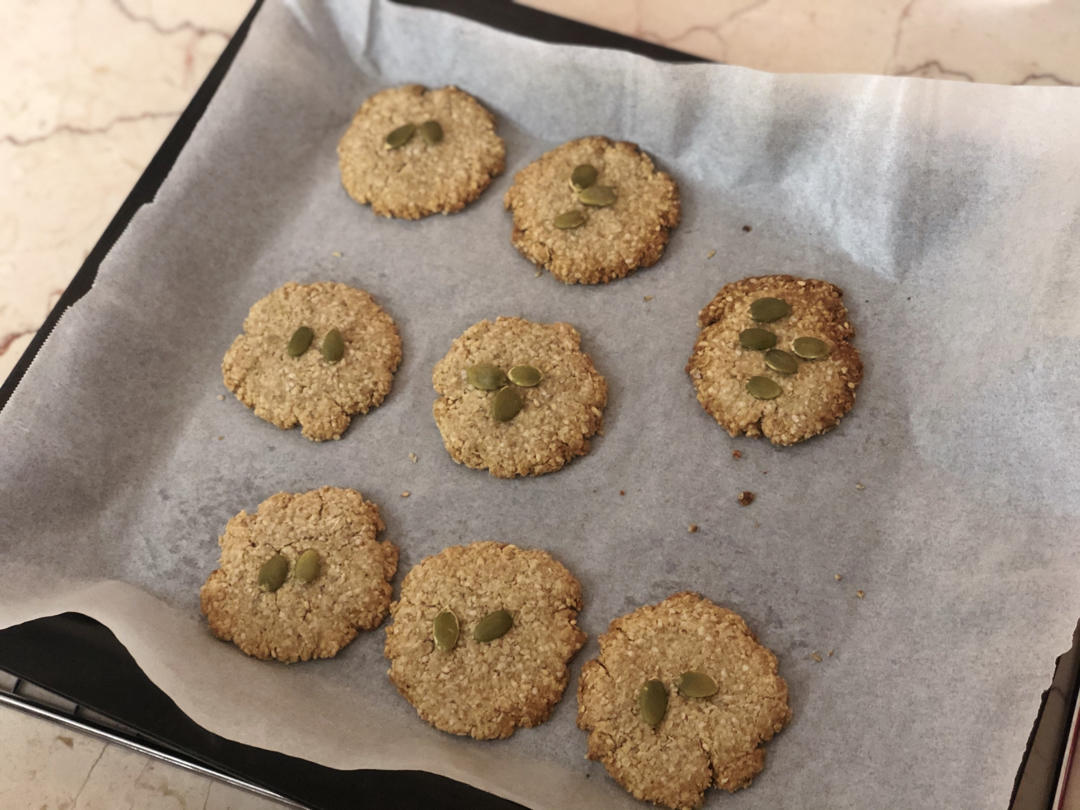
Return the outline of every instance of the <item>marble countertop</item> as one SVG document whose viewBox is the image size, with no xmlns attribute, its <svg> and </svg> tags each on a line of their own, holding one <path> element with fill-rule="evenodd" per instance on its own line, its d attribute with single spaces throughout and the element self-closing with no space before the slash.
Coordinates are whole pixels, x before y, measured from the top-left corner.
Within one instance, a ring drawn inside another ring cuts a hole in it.
<svg viewBox="0 0 1080 810">
<path fill-rule="evenodd" d="M 0 173 L 7 191 L 0 205 L 0 378 L 6 377 L 250 7 L 248 0 L 9 0 L 0 5 L 0 27 L 14 33 L 0 52 L 3 118 L 0 129 Z M 1080 3 L 1052 0 L 712 0 L 518 0 L 526 4 L 722 62 L 777 72 L 848 72 L 1015 84 L 1080 84 Z M 153 807 L 270 808 L 272 803 L 6 708 L 0 710 L 0 805 L 7 807 L 82 808 Z M 1080 791 L 1071 791 L 1065 806 L 1080 808 Z"/>
</svg>

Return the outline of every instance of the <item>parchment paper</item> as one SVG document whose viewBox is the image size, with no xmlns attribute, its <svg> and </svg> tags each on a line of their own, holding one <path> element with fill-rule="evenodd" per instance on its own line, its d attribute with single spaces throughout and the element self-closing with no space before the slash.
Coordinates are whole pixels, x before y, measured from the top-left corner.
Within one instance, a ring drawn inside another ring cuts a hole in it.
<svg viewBox="0 0 1080 810">
<path fill-rule="evenodd" d="M 768 766 L 749 791 L 710 798 L 709 807 L 1003 807 L 1055 656 L 1066 649 L 1080 608 L 1076 522 L 1080 508 L 1080 186 L 1076 156 L 1080 95 L 1074 88 L 1009 88 L 877 77 L 778 76 L 723 66 L 666 66 L 623 53 L 537 44 L 448 16 L 379 2 L 268 2 L 227 77 L 154 203 L 141 210 L 102 267 L 94 289 L 63 318 L 2 415 L 0 625 L 74 609 L 107 623 L 152 678 L 197 722 L 223 736 L 341 768 L 422 768 L 450 775 L 538 808 L 636 807 L 585 754 L 585 735 L 574 727 L 576 673 L 611 618 L 686 588 L 737 610 L 775 653 L 791 689 L 794 722 L 768 746 Z M 280 490 L 301 491 L 326 484 L 356 487 L 379 504 L 402 555 L 398 578 L 422 557 L 449 545 L 488 537 L 549 549 L 582 580 L 587 602 L 580 622 L 592 638 L 574 663 L 575 678 L 549 722 L 499 743 L 445 736 L 422 723 L 385 677 L 382 630 L 364 634 L 334 660 L 290 666 L 255 661 L 212 638 L 199 614 L 197 590 L 218 561 L 217 537 L 230 516 Z M 832 433 L 781 451 L 760 440 L 732 440 L 700 409 L 683 368 L 696 335 L 696 314 L 726 281 L 774 271 L 828 279 L 843 288 L 867 371 L 854 409 Z M 574 323 L 611 390 L 604 431 L 588 456 L 540 479 L 502 481 L 451 463 L 431 417 L 431 368 L 467 325 L 502 314 Z M 218 365 L 252 302 L 286 281 L 341 280 L 368 289 L 399 323 L 405 358 L 383 407 L 356 421 L 341 441 L 317 445 L 260 421 L 224 390 Z M 502 197 L 515 171 L 561 141 L 591 132 L 637 141 L 680 182 L 684 217 L 659 265 L 604 287 L 568 287 L 542 276 L 512 249 Z M 340 186 L 334 147 L 356 107 L 376 89 L 406 81 L 463 86 L 495 112 L 508 147 L 507 173 L 462 214 L 413 222 L 384 220 L 350 201 Z M 758 493 L 750 508 L 735 504 L 741 489 Z"/>
</svg>

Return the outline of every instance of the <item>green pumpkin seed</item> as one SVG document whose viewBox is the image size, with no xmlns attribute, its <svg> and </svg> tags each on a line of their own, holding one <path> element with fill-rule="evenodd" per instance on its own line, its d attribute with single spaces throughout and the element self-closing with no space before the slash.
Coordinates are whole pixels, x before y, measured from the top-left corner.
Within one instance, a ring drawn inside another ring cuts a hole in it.
<svg viewBox="0 0 1080 810">
<path fill-rule="evenodd" d="M 340 332 L 336 329 L 331 329 L 326 335 L 322 344 L 321 351 L 324 358 L 331 363 L 336 363 L 342 359 L 345 347 L 344 341 Z"/>
<path fill-rule="evenodd" d="M 750 317 L 756 322 L 773 322 L 791 313 L 791 307 L 787 302 L 776 298 L 766 297 L 755 300 L 750 306 Z"/>
<path fill-rule="evenodd" d="M 488 614 L 479 621 L 474 629 L 473 636 L 476 641 L 486 643 L 496 640 L 506 634 L 513 627 L 513 617 L 509 612 L 503 609 Z"/>
<path fill-rule="evenodd" d="M 516 388 L 508 386 L 499 390 L 492 399 L 491 412 L 493 418 L 499 422 L 507 422 L 514 418 L 522 409 L 523 403 L 521 396 Z"/>
<path fill-rule="evenodd" d="M 804 359 L 810 360 L 823 358 L 829 356 L 829 347 L 825 342 L 819 339 L 810 337 L 801 337 L 795 339 L 791 345 L 795 354 Z"/>
<path fill-rule="evenodd" d="M 582 164 L 575 167 L 570 177 L 570 186 L 575 192 L 579 192 L 595 184 L 598 176 L 598 172 L 596 168 L 589 164 Z"/>
<path fill-rule="evenodd" d="M 405 145 L 412 137 L 416 130 L 415 124 L 408 123 L 395 129 L 387 135 L 385 141 L 387 146 L 391 149 L 396 149 Z"/>
<path fill-rule="evenodd" d="M 575 229 L 581 226 L 586 222 L 586 218 L 583 212 L 577 209 L 573 209 L 562 213 L 556 216 L 553 221 L 554 226 L 558 229 L 563 230 L 568 230 Z"/>
<path fill-rule="evenodd" d="M 508 375 L 510 381 L 520 387 L 534 387 L 542 380 L 542 374 L 538 369 L 530 365 L 516 365 L 509 370 Z"/>
<path fill-rule="evenodd" d="M 757 399 L 766 400 L 771 400 L 781 395 L 782 389 L 779 384 L 767 377 L 761 376 L 754 376 L 747 381 L 746 390 L 750 395 Z"/>
<path fill-rule="evenodd" d="M 654 729 L 658 727 L 665 715 L 668 703 L 668 691 L 660 680 L 653 679 L 645 682 L 639 693 L 638 700 L 640 714 L 643 720 Z"/>
<path fill-rule="evenodd" d="M 739 343 L 745 349 L 762 351 L 771 348 L 776 345 L 777 339 L 775 334 L 765 329 L 759 328 L 749 328 L 739 333 Z"/>
<path fill-rule="evenodd" d="M 688 671 L 681 675 L 678 682 L 678 690 L 683 696 L 694 698 L 703 698 L 711 696 L 718 691 L 718 687 L 712 678 L 704 673 L 696 671 Z"/>
<path fill-rule="evenodd" d="M 301 326 L 294 332 L 289 341 L 287 347 L 287 352 L 290 357 L 298 357 L 304 354 L 310 346 L 314 336 L 313 330 L 309 327 L 305 326 Z"/>
<path fill-rule="evenodd" d="M 797 372 L 798 368 L 798 360 L 794 355 L 779 349 L 771 349 L 764 354 L 764 362 L 771 369 L 781 374 L 789 375 Z"/>
<path fill-rule="evenodd" d="M 488 391 L 500 389 L 508 383 L 508 378 L 501 368 L 491 364 L 481 363 L 468 368 L 466 372 L 466 378 L 468 383 L 475 388 Z"/>
<path fill-rule="evenodd" d="M 273 592 L 279 589 L 285 581 L 288 570 L 288 561 L 282 554 L 276 554 L 264 563 L 260 568 L 258 576 L 258 584 L 261 589 L 267 592 Z"/>
<path fill-rule="evenodd" d="M 303 552 L 298 558 L 294 567 L 294 578 L 303 583 L 310 583 L 318 577 L 321 571 L 321 563 L 319 553 L 314 549 L 310 549 Z"/>
<path fill-rule="evenodd" d="M 444 137 L 443 129 L 440 124 L 434 120 L 428 120 L 421 124 L 418 129 L 424 141 L 429 145 L 433 145 L 442 141 Z"/>
<path fill-rule="evenodd" d="M 436 648 L 441 651 L 447 652 L 452 650 L 457 645 L 460 629 L 458 620 L 455 614 L 449 610 L 442 610 L 435 618 L 433 622 L 433 636 Z"/>
<path fill-rule="evenodd" d="M 579 192 L 578 197 L 579 201 L 586 205 L 597 207 L 604 207 L 612 205 L 616 200 L 616 194 L 613 187 L 607 186 L 593 185 Z"/>
</svg>

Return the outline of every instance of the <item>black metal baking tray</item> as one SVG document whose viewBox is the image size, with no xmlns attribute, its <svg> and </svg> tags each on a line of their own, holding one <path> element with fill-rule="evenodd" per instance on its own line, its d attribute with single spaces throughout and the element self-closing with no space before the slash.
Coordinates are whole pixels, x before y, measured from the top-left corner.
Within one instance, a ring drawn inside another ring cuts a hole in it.
<svg viewBox="0 0 1080 810">
<path fill-rule="evenodd" d="M 444 777 L 419 771 L 334 770 L 300 759 L 228 741 L 197 726 L 145 676 L 108 628 L 81 614 L 67 613 L 0 630 L 0 668 L 66 699 L 76 710 L 59 712 L 13 692 L 0 691 L 0 702 L 87 728 L 150 753 L 313 808 L 377 807 L 389 810 L 456 808 L 507 810 L 521 806 Z M 152 201 L 239 51 L 264 0 L 256 0 L 241 25 L 0 389 L 0 410 L 6 404 L 63 312 L 77 302 L 91 287 L 100 264 L 141 206 Z M 1046 690 L 1010 797 L 1009 810 L 1049 810 L 1054 806 L 1080 683 L 1080 656 L 1074 636 L 1074 648 L 1058 659 L 1052 685 Z M 513 4 L 512 0 L 393 0 L 405 4 L 454 13 L 497 28 L 544 41 L 622 49 L 664 61 L 682 62 L 699 61 L 696 57 Z"/>
</svg>

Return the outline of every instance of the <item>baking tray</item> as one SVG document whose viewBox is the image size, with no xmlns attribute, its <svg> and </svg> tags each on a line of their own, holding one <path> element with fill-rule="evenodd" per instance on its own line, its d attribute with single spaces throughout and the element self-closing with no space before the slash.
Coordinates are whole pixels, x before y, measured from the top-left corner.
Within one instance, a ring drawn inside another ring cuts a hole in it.
<svg viewBox="0 0 1080 810">
<path fill-rule="evenodd" d="M 0 704 L 30 712 L 122 744 L 188 769 L 211 774 L 233 784 L 306 807 L 319 808 L 474 808 L 478 810 L 508 810 L 522 806 L 442 776 L 419 771 L 335 770 L 300 759 L 233 742 L 206 731 L 184 715 L 172 700 L 145 677 L 125 648 L 105 626 L 79 613 L 65 613 L 0 630 L 0 674 L 10 673 L 8 688 L 0 684 Z M 264 0 L 256 0 L 238 29 L 0 389 L 0 410 L 4 407 L 62 314 L 92 288 L 99 266 L 141 206 L 152 201 L 238 53 Z M 394 0 L 406 4 L 449 12 L 510 32 L 544 41 L 628 50 L 655 59 L 676 62 L 701 61 L 695 57 L 517 5 L 509 0 Z"/>
<path fill-rule="evenodd" d="M 0 689 L 0 702 L 82 728 L 165 759 L 304 806 L 323 808 L 366 806 L 385 808 L 511 808 L 520 806 L 441 776 L 415 771 L 334 770 L 299 759 L 228 741 L 197 726 L 144 676 L 125 649 L 104 626 L 80 614 L 69 613 L 27 623 L 0 631 L 0 669 L 12 673 L 20 684 L 39 686 L 60 697 L 45 704 L 26 689 Z M 99 265 L 140 207 L 154 197 L 232 63 L 263 1 L 257 0 L 186 109 L 0 389 L 0 410 L 4 406 L 62 313 L 91 288 Z M 1059 659 L 1053 683 L 1045 693 L 1015 783 L 1009 807 L 1015 810 L 1042 810 L 1059 807 L 1076 707 L 1080 656 L 1075 647 Z M 694 57 L 512 4 L 509 0 L 394 0 L 457 14 L 506 31 L 545 41 L 623 49 L 664 61 L 697 61 Z"/>
</svg>

